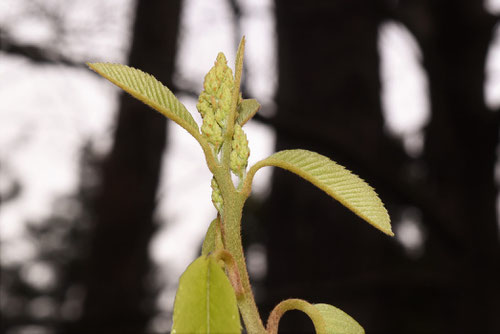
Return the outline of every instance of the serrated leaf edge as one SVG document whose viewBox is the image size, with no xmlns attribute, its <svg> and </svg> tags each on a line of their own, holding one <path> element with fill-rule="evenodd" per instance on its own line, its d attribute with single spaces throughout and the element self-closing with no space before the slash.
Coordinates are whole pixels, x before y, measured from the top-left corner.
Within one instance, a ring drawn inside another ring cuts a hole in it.
<svg viewBox="0 0 500 334">
<path fill-rule="evenodd" d="M 91 69 L 128 93 L 172 120 L 181 126 L 197 139 L 199 138 L 199 128 L 192 116 L 186 108 L 175 96 L 170 90 L 152 75 L 141 70 L 126 65 L 111 63 L 86 63 Z M 130 80 L 135 80 L 130 77 L 135 77 L 136 84 L 143 84 L 143 90 L 148 92 L 145 94 L 130 85 Z M 166 104 L 173 104 L 176 109 L 169 108 Z M 116 69 L 121 69 L 126 71 L 126 73 L 121 73 Z M 158 90 L 164 90 L 160 93 Z M 151 84 L 155 86 L 153 89 Z M 164 97 L 168 100 L 163 100 Z"/>
<path fill-rule="evenodd" d="M 286 150 L 275 153 L 269 157 L 258 162 L 249 169 L 245 183 L 251 183 L 254 175 L 257 170 L 265 166 L 272 166 L 279 167 L 294 173 L 310 182 L 338 201 L 367 222 L 384 233 L 390 236 L 394 235 L 391 229 L 390 218 L 384 205 L 373 188 L 362 179 L 342 166 L 333 161 L 327 157 L 315 152 L 299 149 Z M 325 174 L 325 170 L 331 174 Z M 312 170 L 304 170 L 308 168 Z"/>
</svg>

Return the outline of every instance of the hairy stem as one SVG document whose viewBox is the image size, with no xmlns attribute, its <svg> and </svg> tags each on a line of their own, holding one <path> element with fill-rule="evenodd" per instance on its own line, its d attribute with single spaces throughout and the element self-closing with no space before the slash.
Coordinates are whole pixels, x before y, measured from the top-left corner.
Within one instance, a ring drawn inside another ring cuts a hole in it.
<svg viewBox="0 0 500 334">
<path fill-rule="evenodd" d="M 243 206 L 248 195 L 241 193 L 236 190 L 231 178 L 231 171 L 230 164 L 232 144 L 235 127 L 235 122 L 237 115 L 237 108 L 239 101 L 245 39 L 243 38 L 238 49 L 236 60 L 235 77 L 230 110 L 227 116 L 226 122 L 227 126 L 224 133 L 224 137 L 221 151 L 221 164 L 216 166 L 212 171 L 220 190 L 223 200 L 223 205 L 221 225 L 221 231 L 225 248 L 230 254 L 235 261 L 241 285 L 242 292 L 236 291 L 238 306 L 242 316 L 247 332 L 251 334 L 264 334 L 266 331 L 261 319 L 255 302 L 250 283 L 245 261 L 241 238 L 241 222 Z"/>
<path fill-rule="evenodd" d="M 259 314 L 254 298 L 250 283 L 245 261 L 241 238 L 241 223 L 242 211 L 246 196 L 236 191 L 232 182 L 228 182 L 227 177 L 221 186 L 221 191 L 224 201 L 224 213 L 222 219 L 222 226 L 225 238 L 224 243 L 226 248 L 235 260 L 240 278 L 243 293 L 238 295 L 237 302 L 241 313 L 248 333 L 266 333 L 265 329 Z"/>
<path fill-rule="evenodd" d="M 230 282 L 233 287 L 237 298 L 239 298 L 244 294 L 243 288 L 241 284 L 241 281 L 237 264 L 230 252 L 224 249 L 220 249 L 215 251 L 214 255 L 216 259 L 223 261 L 226 268 L 226 272 L 229 277 Z"/>
</svg>

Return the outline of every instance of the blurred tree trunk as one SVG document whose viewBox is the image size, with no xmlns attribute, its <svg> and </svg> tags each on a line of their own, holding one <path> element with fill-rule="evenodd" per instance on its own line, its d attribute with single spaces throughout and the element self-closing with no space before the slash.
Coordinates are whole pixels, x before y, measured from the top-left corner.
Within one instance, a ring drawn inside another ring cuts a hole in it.
<svg viewBox="0 0 500 334">
<path fill-rule="evenodd" d="M 147 284 L 146 280 L 150 269 L 148 246 L 154 227 L 153 214 L 156 202 L 156 193 L 160 175 L 162 157 L 166 141 L 166 121 L 163 116 L 151 110 L 143 104 L 122 92 L 113 147 L 103 166 L 102 189 L 97 203 L 95 224 L 87 273 L 86 288 L 87 292 L 82 318 L 78 326 L 78 331 L 84 333 L 145 333 L 147 324 L 151 314 L 152 305 L 146 305 Z M 177 41 L 181 1 L 137 1 L 133 31 L 133 37 L 128 64 L 153 74 L 166 85 L 171 87 Z"/>
<path fill-rule="evenodd" d="M 445 249 L 430 236 L 428 244 L 433 250 L 432 266 L 446 283 L 441 289 L 441 300 L 437 300 L 441 306 L 441 317 L 448 323 L 442 329 L 453 333 L 468 332 L 500 333 L 500 249 L 496 208 L 497 192 L 494 175 L 499 132 L 498 112 L 494 113 L 486 107 L 484 100 L 485 67 L 487 54 L 493 35 L 496 19 L 486 12 L 481 1 L 410 1 L 402 1 L 401 18 L 414 34 L 422 47 L 425 67 L 429 76 L 432 113 L 426 132 L 424 155 L 428 183 L 427 188 L 435 199 L 434 212 L 451 238 L 457 241 L 458 249 Z"/>
<path fill-rule="evenodd" d="M 385 134 L 381 112 L 377 41 L 378 26 L 392 14 L 385 12 L 390 6 L 382 1 L 284 1 L 276 0 L 278 43 L 279 78 L 277 98 L 278 110 L 273 122 L 277 125 L 277 150 L 298 147 L 315 150 L 352 169 L 375 187 L 388 207 L 394 223 L 406 207 L 415 207 L 421 212 L 427 233 L 425 252 L 420 259 L 409 258 L 401 247 L 372 228 L 309 184 L 286 172 L 275 170 L 270 197 L 267 202 L 268 274 L 265 285 L 268 296 L 264 303 L 264 314 L 283 298 L 298 297 L 314 302 L 326 302 L 338 306 L 360 321 L 368 332 L 387 333 L 498 332 L 498 264 L 498 233 L 495 214 L 496 189 L 493 174 L 498 136 L 498 117 L 486 109 L 483 102 L 484 62 L 491 37 L 492 21 L 483 11 L 481 2 L 461 1 L 447 5 L 430 1 L 403 1 L 395 12 L 415 33 L 422 46 L 431 88 L 432 118 L 426 130 L 425 153 L 420 161 L 412 160 Z M 297 313 L 284 318 L 282 330 L 301 332 L 313 329 L 304 316 Z M 412 171 L 417 168 L 426 181 L 418 181 Z"/>
<path fill-rule="evenodd" d="M 277 137 L 276 150 L 300 147 L 317 151 L 346 166 L 366 179 L 380 191 L 385 185 L 380 179 L 401 177 L 400 166 L 406 157 L 397 143 L 393 143 L 385 134 L 380 102 L 379 59 L 377 44 L 378 28 L 385 15 L 381 1 L 345 1 L 276 1 L 279 74 L 277 98 L 278 110 L 274 120 L 277 125 Z M 270 295 L 263 306 L 267 310 L 281 300 L 292 297 L 303 298 L 315 303 L 326 302 L 338 306 L 359 320 L 368 329 L 376 327 L 375 312 L 386 288 L 382 273 L 389 267 L 386 257 L 391 246 L 386 237 L 306 182 L 289 173 L 276 169 L 272 183 L 272 191 L 268 202 L 268 274 L 265 291 Z M 298 313 L 284 318 L 284 323 L 279 327 L 286 331 L 306 332 L 305 317 Z"/>
</svg>

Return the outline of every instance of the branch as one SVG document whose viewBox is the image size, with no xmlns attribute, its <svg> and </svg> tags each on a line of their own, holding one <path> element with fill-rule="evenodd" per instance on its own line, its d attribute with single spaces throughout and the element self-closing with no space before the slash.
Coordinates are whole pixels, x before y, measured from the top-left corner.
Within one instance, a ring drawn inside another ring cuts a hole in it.
<svg viewBox="0 0 500 334">
<path fill-rule="evenodd" d="M 43 47 L 35 44 L 21 43 L 10 37 L 6 33 L 0 29 L 0 51 L 4 52 L 11 55 L 22 56 L 33 62 L 38 64 L 57 65 L 63 65 L 73 67 L 79 67 L 84 68 L 86 67 L 84 62 L 79 62 L 49 48 Z"/>
</svg>

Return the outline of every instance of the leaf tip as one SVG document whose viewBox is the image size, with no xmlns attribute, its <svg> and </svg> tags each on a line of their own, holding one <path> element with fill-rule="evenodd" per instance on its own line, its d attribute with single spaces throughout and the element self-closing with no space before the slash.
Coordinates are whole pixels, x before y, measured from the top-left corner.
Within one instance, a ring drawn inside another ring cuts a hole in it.
<svg viewBox="0 0 500 334">
<path fill-rule="evenodd" d="M 95 71 L 95 65 L 98 63 L 85 62 L 85 63 L 91 70 Z"/>
<path fill-rule="evenodd" d="M 391 237 L 395 236 L 394 235 L 394 231 L 393 233 L 391 223 L 390 217 L 386 210 L 383 211 L 385 211 L 385 215 L 378 219 L 370 219 L 364 218 L 364 219 L 376 228 L 385 234 Z"/>
<path fill-rule="evenodd" d="M 394 233 L 392 230 L 391 220 L 389 215 L 386 209 L 384 207 L 385 211 L 385 216 L 383 220 L 379 226 L 380 226 L 380 230 L 387 235 L 391 237 L 394 237 L 395 234 Z"/>
<path fill-rule="evenodd" d="M 86 61 L 86 65 L 93 71 L 101 75 L 102 75 L 100 71 L 101 71 L 104 65 L 106 65 L 106 63 L 94 62 L 95 63 L 87 62 Z"/>
<path fill-rule="evenodd" d="M 236 58 L 238 63 L 242 64 L 244 51 L 245 49 L 245 45 L 246 41 L 245 36 L 243 36 L 238 47 L 237 53 L 237 57 Z"/>
</svg>

